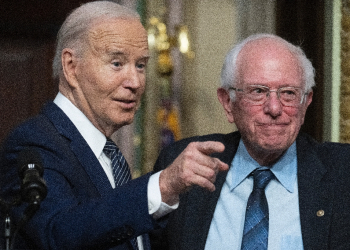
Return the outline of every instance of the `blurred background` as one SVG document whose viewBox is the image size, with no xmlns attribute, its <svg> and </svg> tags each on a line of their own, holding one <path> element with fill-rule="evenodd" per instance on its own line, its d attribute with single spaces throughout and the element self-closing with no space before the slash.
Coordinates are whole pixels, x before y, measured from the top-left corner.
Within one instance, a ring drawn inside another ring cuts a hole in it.
<svg viewBox="0 0 350 250">
<path fill-rule="evenodd" d="M 216 96 L 221 67 L 226 53 L 236 42 L 254 33 L 263 32 L 276 34 L 302 47 L 312 62 L 316 70 L 316 85 L 313 102 L 309 108 L 302 130 L 320 141 L 350 142 L 350 59 L 350 0 L 260 0 L 114 0 L 116 2 L 137 10 L 148 33 L 151 56 L 147 72 L 147 88 L 140 108 L 133 123 L 117 132 L 114 137 L 133 169 L 134 176 L 138 176 L 151 170 L 161 148 L 176 140 L 186 137 L 211 133 L 227 133 L 235 130 L 234 125 L 228 123 Z M 51 66 L 54 50 L 56 33 L 66 16 L 71 10 L 88 1 L 80 0 L 0 0 L 0 144 L 15 125 L 39 112 L 45 102 L 54 98 L 58 91 L 57 82 L 53 82 Z"/>
</svg>

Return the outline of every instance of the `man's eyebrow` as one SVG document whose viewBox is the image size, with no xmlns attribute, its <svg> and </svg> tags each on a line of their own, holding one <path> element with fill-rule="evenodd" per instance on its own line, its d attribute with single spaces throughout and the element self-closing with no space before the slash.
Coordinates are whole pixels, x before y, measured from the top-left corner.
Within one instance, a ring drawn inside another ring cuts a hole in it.
<svg viewBox="0 0 350 250">
<path fill-rule="evenodd" d="M 127 53 L 126 53 L 122 51 L 109 51 L 107 54 L 111 56 L 127 56 Z M 147 54 L 142 55 L 137 59 L 142 60 L 148 60 L 150 58 L 150 54 L 147 53 Z"/>
<path fill-rule="evenodd" d="M 142 56 L 141 55 L 140 60 L 147 60 L 151 57 L 149 56 L 151 55 L 147 54 Z"/>
<path fill-rule="evenodd" d="M 124 52 L 120 51 L 110 51 L 106 54 L 113 56 L 125 56 L 126 54 Z"/>
</svg>

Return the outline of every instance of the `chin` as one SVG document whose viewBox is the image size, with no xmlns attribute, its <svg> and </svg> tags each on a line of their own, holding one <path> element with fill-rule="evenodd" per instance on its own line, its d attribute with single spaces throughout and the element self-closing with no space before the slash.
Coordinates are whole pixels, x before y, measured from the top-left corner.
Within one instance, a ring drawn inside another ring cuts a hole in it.
<svg viewBox="0 0 350 250">
<path fill-rule="evenodd" d="M 276 153 L 279 152 L 283 152 L 288 149 L 291 144 L 287 143 L 289 142 L 284 141 L 282 142 L 275 141 L 271 142 L 265 143 L 262 145 L 262 147 L 266 152 Z"/>
<path fill-rule="evenodd" d="M 133 119 L 126 119 L 128 120 L 124 120 L 119 123 L 122 127 L 123 126 L 130 125 L 133 121 Z"/>
<path fill-rule="evenodd" d="M 122 126 L 131 124 L 134 120 L 135 112 L 124 112 L 122 113 L 117 113 L 116 116 L 112 117 L 114 123 Z"/>
</svg>

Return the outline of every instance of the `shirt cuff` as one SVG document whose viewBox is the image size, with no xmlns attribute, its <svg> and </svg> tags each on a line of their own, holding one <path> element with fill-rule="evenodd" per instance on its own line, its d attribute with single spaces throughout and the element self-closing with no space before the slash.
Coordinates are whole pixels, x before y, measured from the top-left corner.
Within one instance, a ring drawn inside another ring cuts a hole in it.
<svg viewBox="0 0 350 250">
<path fill-rule="evenodd" d="M 161 198 L 161 194 L 159 184 L 159 178 L 161 171 L 152 175 L 149 180 L 148 185 L 148 192 L 147 194 L 148 198 L 148 202 L 149 214 L 153 216 L 154 219 L 158 219 L 163 216 L 164 216 L 169 213 L 176 209 L 178 207 L 179 203 L 176 204 L 172 206 L 170 206 L 162 201 Z"/>
</svg>

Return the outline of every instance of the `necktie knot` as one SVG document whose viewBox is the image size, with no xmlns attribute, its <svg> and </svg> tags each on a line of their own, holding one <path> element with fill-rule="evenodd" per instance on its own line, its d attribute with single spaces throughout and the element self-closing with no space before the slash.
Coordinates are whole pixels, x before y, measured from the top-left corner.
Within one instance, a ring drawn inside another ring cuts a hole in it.
<svg viewBox="0 0 350 250">
<path fill-rule="evenodd" d="M 267 185 L 271 180 L 274 176 L 272 172 L 268 169 L 263 169 L 265 170 L 255 170 L 253 174 L 254 178 L 254 189 L 265 189 Z"/>
<path fill-rule="evenodd" d="M 104 153 L 110 158 L 111 158 L 112 153 L 115 152 L 117 153 L 119 150 L 115 143 L 112 140 L 108 139 L 107 140 L 105 146 L 103 150 Z"/>
</svg>

